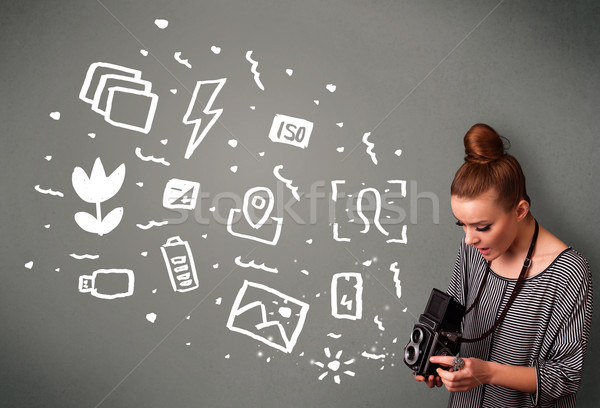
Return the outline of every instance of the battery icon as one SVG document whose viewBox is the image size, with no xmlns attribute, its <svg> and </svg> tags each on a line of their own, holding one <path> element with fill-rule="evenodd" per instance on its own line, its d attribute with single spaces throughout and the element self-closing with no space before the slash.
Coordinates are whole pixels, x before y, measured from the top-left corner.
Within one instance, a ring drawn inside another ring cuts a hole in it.
<svg viewBox="0 0 600 408">
<path fill-rule="evenodd" d="M 175 292 L 187 292 L 195 289 L 199 287 L 197 275 L 192 253 L 188 242 L 182 240 L 179 236 L 175 236 L 168 239 L 166 243 L 161 246 L 161 250 L 173 289 Z"/>
</svg>

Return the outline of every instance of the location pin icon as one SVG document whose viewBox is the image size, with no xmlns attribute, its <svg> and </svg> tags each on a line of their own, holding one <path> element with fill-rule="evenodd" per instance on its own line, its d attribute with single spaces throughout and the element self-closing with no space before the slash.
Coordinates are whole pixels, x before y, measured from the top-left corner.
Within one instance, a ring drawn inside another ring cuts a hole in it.
<svg viewBox="0 0 600 408">
<path fill-rule="evenodd" d="M 274 196 L 271 190 L 265 187 L 256 187 L 247 191 L 244 197 L 242 209 L 245 218 L 252 228 L 257 229 L 261 227 L 270 216 L 274 206 Z M 250 215 L 250 210 L 252 211 L 252 215 Z"/>
</svg>

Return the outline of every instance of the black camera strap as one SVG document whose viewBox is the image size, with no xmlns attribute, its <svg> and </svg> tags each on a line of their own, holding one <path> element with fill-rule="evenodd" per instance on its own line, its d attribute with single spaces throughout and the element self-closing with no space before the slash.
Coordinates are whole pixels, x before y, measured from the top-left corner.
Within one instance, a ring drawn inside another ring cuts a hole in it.
<svg viewBox="0 0 600 408">
<path fill-rule="evenodd" d="M 539 227 L 537 220 L 534 219 L 535 223 L 535 228 L 531 243 L 521 271 L 517 281 L 509 299 L 505 307 L 499 317 L 497 318 L 492 327 L 480 336 L 476 338 L 461 338 L 460 342 L 470 343 L 482 340 L 487 337 L 496 330 L 507 314 L 509 309 L 516 297 L 525 278 L 526 273 L 530 266 L 532 254 L 538 237 Z M 487 269 L 473 304 L 466 310 L 465 315 L 470 312 L 479 301 L 481 296 L 490 271 L 490 262 L 487 262 Z"/>
</svg>

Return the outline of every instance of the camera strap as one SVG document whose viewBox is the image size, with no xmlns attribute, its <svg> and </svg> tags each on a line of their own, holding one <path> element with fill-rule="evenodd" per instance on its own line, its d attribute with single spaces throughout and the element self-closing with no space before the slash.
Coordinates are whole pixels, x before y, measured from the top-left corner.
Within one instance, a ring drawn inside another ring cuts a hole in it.
<svg viewBox="0 0 600 408">
<path fill-rule="evenodd" d="M 507 314 L 509 309 L 516 297 L 525 278 L 526 273 L 530 266 L 532 254 L 538 237 L 539 227 L 537 220 L 534 219 L 535 223 L 535 228 L 531 243 L 521 271 L 517 281 L 509 299 L 505 307 L 499 317 L 497 318 L 492 327 L 480 336 L 476 338 L 461 338 L 460 342 L 470 343 L 482 340 L 487 337 L 496 330 Z M 470 312 L 477 303 L 478 303 L 481 296 L 490 271 L 490 262 L 487 262 L 487 269 L 477 294 L 476 298 L 471 306 L 466 310 L 465 315 Z"/>
</svg>

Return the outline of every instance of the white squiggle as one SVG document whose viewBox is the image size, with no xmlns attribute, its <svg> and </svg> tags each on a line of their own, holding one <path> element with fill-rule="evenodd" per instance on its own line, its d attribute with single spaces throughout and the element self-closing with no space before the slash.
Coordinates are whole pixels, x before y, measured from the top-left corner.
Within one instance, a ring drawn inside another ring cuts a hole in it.
<svg viewBox="0 0 600 408">
<path fill-rule="evenodd" d="M 53 195 L 52 196 L 64 197 L 64 195 L 63 193 L 59 191 L 55 191 L 51 189 L 43 189 L 39 186 L 41 185 L 37 185 L 33 188 L 37 191 L 43 194 Z"/>
<path fill-rule="evenodd" d="M 163 158 L 157 158 L 151 155 L 150 156 L 146 156 L 142 155 L 140 147 L 136 147 L 135 152 L 136 155 L 142 160 L 148 162 L 146 161 L 151 161 L 153 162 L 162 164 L 166 166 L 170 166 L 170 163 L 168 162 Z"/>
<path fill-rule="evenodd" d="M 393 280 L 395 284 L 396 294 L 399 299 L 401 298 L 401 282 L 399 278 L 400 269 L 398 267 L 398 262 L 395 262 L 390 265 L 390 271 L 394 272 Z"/>
<path fill-rule="evenodd" d="M 380 320 L 378 315 L 377 314 L 374 318 L 374 323 L 376 323 L 380 331 L 385 331 L 385 329 L 383 325 L 381 320 Z"/>
<path fill-rule="evenodd" d="M 192 65 L 190 64 L 188 59 L 182 59 L 181 56 L 182 53 L 180 52 L 175 52 L 174 55 L 175 60 L 181 64 L 184 65 L 190 69 L 192 68 Z"/>
<path fill-rule="evenodd" d="M 252 268 L 272 273 L 278 273 L 278 269 L 276 268 L 272 268 L 268 267 L 263 263 L 257 265 L 254 260 L 253 260 L 248 263 L 243 263 L 241 260 L 241 256 L 237 256 L 234 260 L 236 264 L 237 265 L 244 268 Z"/>
<path fill-rule="evenodd" d="M 362 356 L 366 358 L 378 360 L 379 359 L 384 359 L 386 355 L 382 354 L 378 355 L 366 352 L 367 351 L 365 351 L 361 353 Z"/>
<path fill-rule="evenodd" d="M 390 243 L 402 243 L 406 244 L 407 242 L 407 226 L 405 225 L 403 225 L 402 230 L 402 234 L 401 232 L 402 238 L 398 239 L 390 239 L 385 242 Z"/>
<path fill-rule="evenodd" d="M 259 88 L 264 91 L 264 87 L 261 81 L 260 80 L 260 74 L 256 69 L 258 65 L 257 61 L 251 58 L 253 50 L 249 50 L 246 54 L 246 60 L 252 64 L 251 69 L 251 71 L 254 75 L 254 80 Z"/>
<path fill-rule="evenodd" d="M 341 334 L 329 333 L 328 332 L 327 336 L 332 338 L 337 339 L 341 338 L 342 336 Z"/>
<path fill-rule="evenodd" d="M 136 224 L 137 227 L 143 230 L 147 230 L 151 228 L 156 226 L 157 227 L 163 226 L 168 224 L 168 222 L 167 220 L 160 222 L 156 222 L 158 221 L 150 220 L 146 225 L 140 224 Z"/>
<path fill-rule="evenodd" d="M 352 240 L 349 238 L 340 238 L 339 235 L 339 227 L 338 223 L 333 223 L 333 238 L 335 241 L 342 242 L 349 242 Z"/>
<path fill-rule="evenodd" d="M 73 253 L 69 255 L 71 256 L 71 257 L 78 260 L 88 259 L 92 259 L 92 260 L 100 258 L 99 257 L 99 255 L 95 255 L 87 254 L 80 255 Z"/>
<path fill-rule="evenodd" d="M 285 184 L 288 189 L 292 192 L 292 194 L 297 201 L 300 201 L 300 197 L 298 193 L 298 187 L 292 185 L 293 180 L 282 177 L 279 172 L 283 167 L 283 165 L 278 165 L 274 167 L 273 172 L 274 176 L 279 180 Z"/>
<path fill-rule="evenodd" d="M 374 164 L 377 165 L 378 163 L 375 153 L 372 150 L 375 145 L 374 144 L 374 143 L 369 142 L 368 139 L 371 134 L 372 133 L 368 132 L 363 135 L 362 142 L 366 145 L 367 145 L 366 153 L 369 154 Z"/>
</svg>

